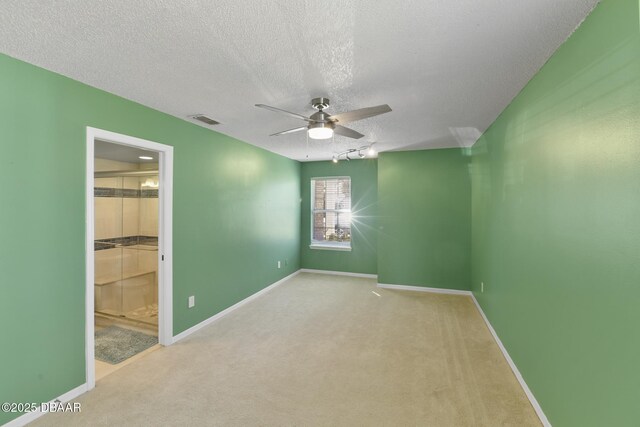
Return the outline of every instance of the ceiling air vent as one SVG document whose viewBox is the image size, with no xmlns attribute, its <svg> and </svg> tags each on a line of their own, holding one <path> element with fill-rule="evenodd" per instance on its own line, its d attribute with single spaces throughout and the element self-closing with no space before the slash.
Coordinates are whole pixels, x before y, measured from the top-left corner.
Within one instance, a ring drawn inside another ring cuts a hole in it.
<svg viewBox="0 0 640 427">
<path fill-rule="evenodd" d="M 204 123 L 208 125 L 217 125 L 221 123 L 207 116 L 199 114 L 195 114 L 197 115 L 193 115 L 189 117 Z"/>
</svg>

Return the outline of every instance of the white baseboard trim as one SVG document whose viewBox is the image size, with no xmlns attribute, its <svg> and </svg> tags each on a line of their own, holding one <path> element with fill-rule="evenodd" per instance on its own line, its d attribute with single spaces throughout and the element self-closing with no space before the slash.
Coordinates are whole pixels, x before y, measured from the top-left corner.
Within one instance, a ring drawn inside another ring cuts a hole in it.
<svg viewBox="0 0 640 427">
<path fill-rule="evenodd" d="M 172 343 L 175 343 L 184 338 L 192 334 L 198 330 L 212 323 L 233 311 L 242 306 L 255 299 L 281 284 L 287 280 L 295 276 L 302 271 L 298 270 L 293 273 L 253 294 L 233 305 L 224 310 L 201 322 L 178 334 L 173 337 Z"/>
<path fill-rule="evenodd" d="M 545 427 L 551 427 L 551 424 L 544 413 L 540 405 L 524 380 L 517 367 L 505 348 L 493 327 L 492 326 L 472 292 L 471 297 L 489 330 L 518 381 L 523 389 L 526 395 L 540 420 Z"/>
<path fill-rule="evenodd" d="M 10 421 L 1 427 L 21 427 L 26 425 L 34 421 L 40 417 L 46 414 L 47 412 L 36 411 L 32 412 L 26 413 Z M 85 383 L 46 403 L 50 404 L 57 401 L 64 403 L 68 402 L 79 396 L 87 391 L 87 384 Z"/>
<path fill-rule="evenodd" d="M 373 274 L 357 273 L 346 272 L 336 271 L 323 270 L 311 269 L 301 269 L 298 271 L 305 273 L 312 273 L 332 275 L 337 275 L 355 277 L 366 278 L 377 279 L 377 275 Z"/>
<path fill-rule="evenodd" d="M 472 295 L 471 291 L 429 287 L 415 286 L 388 284 L 378 283 L 376 287 L 387 289 L 399 290 L 412 291 L 425 292 L 445 294 L 458 295 Z"/>
</svg>

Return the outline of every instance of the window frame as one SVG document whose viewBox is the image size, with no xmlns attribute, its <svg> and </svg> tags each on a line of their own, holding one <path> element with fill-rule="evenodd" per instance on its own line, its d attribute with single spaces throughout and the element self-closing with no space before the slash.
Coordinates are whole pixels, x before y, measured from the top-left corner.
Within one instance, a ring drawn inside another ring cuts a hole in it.
<svg viewBox="0 0 640 427">
<path fill-rule="evenodd" d="M 314 240 L 314 214 L 319 213 L 335 212 L 336 213 L 350 213 L 349 229 L 351 229 L 352 223 L 352 210 L 350 204 L 350 209 L 315 209 L 315 180 L 332 180 L 349 179 L 350 201 L 352 196 L 352 180 L 351 176 L 325 176 L 323 177 L 311 177 L 310 180 L 310 242 L 309 248 L 311 249 L 341 251 L 351 251 L 352 249 L 353 233 L 351 233 L 351 238 L 348 242 L 320 241 Z"/>
</svg>

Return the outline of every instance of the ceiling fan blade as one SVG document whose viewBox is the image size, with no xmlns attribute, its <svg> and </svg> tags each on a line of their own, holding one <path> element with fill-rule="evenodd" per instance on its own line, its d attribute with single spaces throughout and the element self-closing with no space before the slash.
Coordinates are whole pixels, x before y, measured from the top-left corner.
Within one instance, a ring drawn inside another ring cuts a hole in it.
<svg viewBox="0 0 640 427">
<path fill-rule="evenodd" d="M 276 112 L 282 113 L 294 118 L 301 119 L 308 122 L 315 122 L 302 115 L 284 110 L 274 107 L 262 104 L 255 104 L 256 107 L 263 108 L 271 111 Z"/>
<path fill-rule="evenodd" d="M 302 126 L 304 127 L 300 127 L 292 129 L 287 130 L 273 134 L 269 135 L 272 136 L 277 136 L 292 133 L 304 130 L 308 129 L 307 128 L 307 126 Z"/>
<path fill-rule="evenodd" d="M 345 124 L 351 122 L 367 118 L 386 113 L 392 111 L 390 107 L 386 104 L 377 106 L 364 108 L 347 112 L 341 113 L 335 115 L 331 115 L 329 119 L 332 121 L 341 123 Z"/>
<path fill-rule="evenodd" d="M 339 125 L 335 125 L 334 130 L 336 134 L 351 138 L 358 139 L 364 136 L 364 135 L 356 131 L 346 127 Z"/>
</svg>

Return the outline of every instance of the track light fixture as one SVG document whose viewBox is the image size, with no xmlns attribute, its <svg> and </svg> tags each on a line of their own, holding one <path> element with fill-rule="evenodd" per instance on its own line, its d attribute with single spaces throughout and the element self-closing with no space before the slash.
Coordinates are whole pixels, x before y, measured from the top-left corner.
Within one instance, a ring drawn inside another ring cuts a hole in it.
<svg viewBox="0 0 640 427">
<path fill-rule="evenodd" d="M 345 160 L 350 161 L 351 159 L 350 154 L 356 153 L 359 158 L 363 159 L 368 156 L 369 157 L 374 157 L 376 154 L 373 143 L 367 146 L 363 146 L 356 148 L 352 148 L 338 153 L 334 153 L 332 160 L 333 163 L 337 163 L 343 155 Z"/>
</svg>

